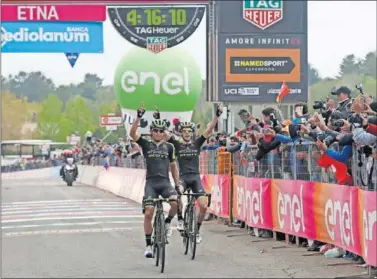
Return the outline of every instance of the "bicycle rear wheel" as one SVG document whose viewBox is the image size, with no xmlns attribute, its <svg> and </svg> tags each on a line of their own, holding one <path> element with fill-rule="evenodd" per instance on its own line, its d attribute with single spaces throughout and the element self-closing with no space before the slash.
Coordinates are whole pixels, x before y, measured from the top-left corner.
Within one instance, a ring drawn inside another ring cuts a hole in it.
<svg viewBox="0 0 377 279">
<path fill-rule="evenodd" d="M 193 260 L 195 259 L 197 242 L 196 243 L 196 238 L 198 231 L 195 206 L 194 208 L 193 206 L 190 213 L 190 223 L 191 221 L 189 237 L 190 237 L 190 241 L 191 259 Z"/>
<path fill-rule="evenodd" d="M 191 224 L 190 220 L 189 219 L 190 213 L 189 215 L 190 210 L 190 206 L 188 205 L 186 205 L 184 216 L 184 224 L 183 239 L 184 255 L 187 255 L 189 248 L 189 233 L 190 231 L 189 224 Z"/>
<path fill-rule="evenodd" d="M 166 238 L 167 238 L 165 226 L 165 220 L 164 215 L 161 211 L 159 218 L 160 228 L 160 236 L 159 251 L 159 255 L 161 262 L 161 273 L 165 272 L 164 271 L 165 265 L 165 256 Z"/>
</svg>

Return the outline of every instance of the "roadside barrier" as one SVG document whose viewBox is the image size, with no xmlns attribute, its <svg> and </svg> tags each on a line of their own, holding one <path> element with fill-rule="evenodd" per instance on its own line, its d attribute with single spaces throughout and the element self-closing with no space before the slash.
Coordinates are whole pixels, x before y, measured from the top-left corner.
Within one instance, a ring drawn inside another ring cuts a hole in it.
<svg viewBox="0 0 377 279">
<path fill-rule="evenodd" d="M 212 193 L 212 204 L 208 211 L 218 217 L 226 219 L 230 224 L 235 219 L 243 222 L 248 226 L 252 228 L 264 229 L 289 235 L 325 242 L 362 256 L 369 266 L 377 266 L 377 197 L 375 191 L 367 191 L 355 186 L 346 186 L 330 183 L 299 180 L 264 178 L 255 175 L 251 177 L 236 174 L 236 169 L 243 166 L 237 166 L 232 158 L 235 154 L 224 152 L 216 154 L 212 152 L 202 152 L 200 169 L 203 186 L 207 192 Z M 118 195 L 141 203 L 144 191 L 145 179 L 145 170 L 115 167 L 110 167 L 107 171 L 102 167 L 82 166 L 80 172 L 80 182 L 98 187 Z M 243 167 L 250 169 L 250 162 Z M 284 177 L 281 171 L 279 177 Z"/>
<path fill-rule="evenodd" d="M 46 168 L 38 169 L 21 171 L 11 172 L 7 172 L 1 173 L 1 179 L 5 180 L 24 179 L 41 179 L 53 177 L 58 177 L 59 175 L 59 168 L 61 167 L 50 167 Z"/>
</svg>

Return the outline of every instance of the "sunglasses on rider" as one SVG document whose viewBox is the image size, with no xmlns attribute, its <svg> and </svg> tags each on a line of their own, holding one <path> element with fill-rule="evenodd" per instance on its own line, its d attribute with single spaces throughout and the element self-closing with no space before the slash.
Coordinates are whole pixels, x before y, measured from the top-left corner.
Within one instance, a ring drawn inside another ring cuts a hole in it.
<svg viewBox="0 0 377 279">
<path fill-rule="evenodd" d="M 182 133 L 192 133 L 194 132 L 190 129 L 184 129 L 183 128 Z"/>
<path fill-rule="evenodd" d="M 163 133 L 166 132 L 162 129 L 153 129 L 152 131 L 155 133 Z"/>
</svg>

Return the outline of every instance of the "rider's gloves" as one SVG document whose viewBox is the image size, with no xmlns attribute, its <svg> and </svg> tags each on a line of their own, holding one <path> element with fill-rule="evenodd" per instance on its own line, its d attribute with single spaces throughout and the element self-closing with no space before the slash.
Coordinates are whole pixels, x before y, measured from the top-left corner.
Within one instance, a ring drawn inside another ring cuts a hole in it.
<svg viewBox="0 0 377 279">
<path fill-rule="evenodd" d="M 160 119 L 160 112 L 159 111 L 155 111 L 153 114 L 154 119 Z"/>
<path fill-rule="evenodd" d="M 143 108 L 139 108 L 137 111 L 137 116 L 138 118 L 142 118 L 145 113 L 145 109 Z"/>
</svg>

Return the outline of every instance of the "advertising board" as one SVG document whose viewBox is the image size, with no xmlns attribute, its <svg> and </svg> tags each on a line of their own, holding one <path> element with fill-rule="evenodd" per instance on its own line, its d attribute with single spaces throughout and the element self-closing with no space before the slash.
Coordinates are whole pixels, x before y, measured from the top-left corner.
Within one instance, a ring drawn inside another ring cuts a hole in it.
<svg viewBox="0 0 377 279">
<path fill-rule="evenodd" d="M 255 35 L 236 35 L 220 34 L 219 39 L 218 64 L 221 71 L 218 76 L 218 98 L 224 101 L 239 101 L 262 102 L 267 103 L 275 101 L 283 80 L 286 82 L 291 90 L 290 94 L 285 99 L 285 101 L 307 101 L 307 76 L 306 59 L 307 55 L 306 42 L 307 38 L 303 35 L 271 35 L 267 36 Z"/>
<path fill-rule="evenodd" d="M 213 93 L 207 95 L 209 101 L 274 103 L 284 81 L 292 91 L 284 98 L 284 102 L 307 101 L 308 96 L 307 21 L 307 1 L 286 1 L 278 0 L 272 1 L 250 0 L 242 1 L 216 1 L 216 23 L 218 35 L 216 56 L 217 66 L 216 82 L 217 88 Z"/>
</svg>

